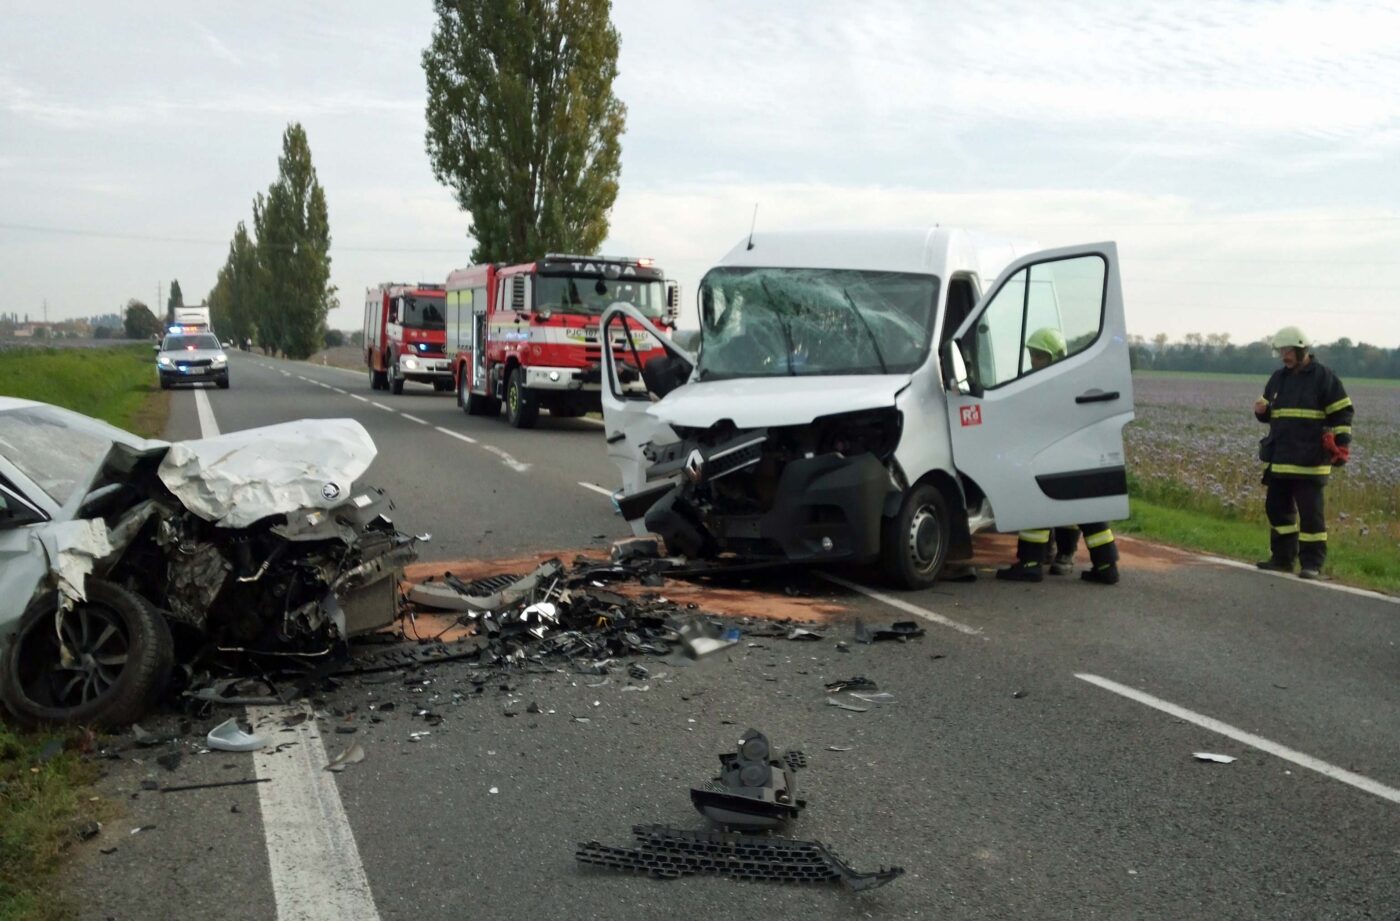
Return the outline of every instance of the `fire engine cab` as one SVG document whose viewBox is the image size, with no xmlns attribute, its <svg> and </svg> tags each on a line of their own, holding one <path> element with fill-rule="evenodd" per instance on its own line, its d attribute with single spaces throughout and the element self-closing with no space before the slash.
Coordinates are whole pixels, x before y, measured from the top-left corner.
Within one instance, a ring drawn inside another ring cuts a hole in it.
<svg viewBox="0 0 1400 921">
<path fill-rule="evenodd" d="M 439 284 L 384 283 L 367 289 L 364 316 L 364 356 L 369 372 L 371 388 L 401 394 L 407 381 L 432 384 L 435 390 L 446 391 L 452 386 L 452 371 L 444 353 L 444 288 Z"/>
<path fill-rule="evenodd" d="M 679 302 L 678 289 L 650 259 L 550 254 L 535 262 L 506 266 L 490 264 L 472 266 L 451 272 L 446 285 L 446 352 L 461 407 L 470 415 L 496 415 L 504 405 L 509 423 L 516 428 L 534 427 L 541 407 L 558 417 L 573 417 L 600 410 L 602 344 L 599 337 L 599 318 L 607 308 L 620 304 L 631 306 L 663 330 L 671 329 Z M 626 364 L 620 369 L 625 384 L 641 385 L 637 368 Z M 656 358 L 664 353 L 641 333 L 636 346 Z M 625 341 L 619 332 L 614 347 Z"/>
</svg>

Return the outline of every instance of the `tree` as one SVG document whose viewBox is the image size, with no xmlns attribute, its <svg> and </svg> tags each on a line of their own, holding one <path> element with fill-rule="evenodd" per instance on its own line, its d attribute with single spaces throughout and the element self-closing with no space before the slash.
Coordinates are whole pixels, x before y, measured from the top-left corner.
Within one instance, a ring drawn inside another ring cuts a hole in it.
<svg viewBox="0 0 1400 921">
<path fill-rule="evenodd" d="M 330 282 L 330 238 L 326 197 L 315 173 L 306 134 L 300 123 L 292 123 L 284 132 L 278 179 L 270 185 L 266 195 L 259 194 L 254 203 L 254 224 L 260 273 L 260 307 L 254 315 L 259 344 L 300 360 L 322 348 L 327 312 L 337 304 Z"/>
<path fill-rule="evenodd" d="M 112 338 L 113 334 L 113 329 L 105 325 L 100 325 L 93 328 L 93 338 L 99 340 L 104 340 Z"/>
<path fill-rule="evenodd" d="M 620 37 L 610 21 L 610 0 L 435 0 L 437 23 L 422 60 L 428 89 L 426 146 L 436 178 L 453 189 L 459 205 L 471 215 L 475 262 L 532 260 L 547 252 L 595 253 L 608 232 L 608 214 L 617 196 L 625 106 L 613 93 Z"/>
<path fill-rule="evenodd" d="M 155 314 L 142 302 L 132 298 L 126 305 L 123 324 L 127 339 L 150 339 L 159 335 L 162 326 Z"/>
<path fill-rule="evenodd" d="M 261 270 L 256 243 L 249 235 L 245 225 L 241 220 L 236 228 L 225 264 L 219 271 L 215 285 L 209 295 L 212 322 L 214 329 L 241 342 L 246 338 L 252 338 L 256 330 L 258 313 L 262 305 L 261 296 L 262 287 Z"/>
<path fill-rule="evenodd" d="M 174 323 L 176 309 L 184 307 L 183 295 L 178 280 L 172 280 L 167 301 L 167 312 L 166 321 L 167 325 Z"/>
<path fill-rule="evenodd" d="M 329 329 L 325 331 L 324 342 L 325 348 L 337 348 L 346 345 L 346 335 L 340 330 Z"/>
</svg>

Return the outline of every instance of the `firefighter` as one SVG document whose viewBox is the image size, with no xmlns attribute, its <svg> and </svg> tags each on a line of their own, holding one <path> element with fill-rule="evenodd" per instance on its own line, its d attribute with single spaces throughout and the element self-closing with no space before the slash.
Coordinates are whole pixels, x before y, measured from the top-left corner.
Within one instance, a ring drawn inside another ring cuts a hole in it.
<svg viewBox="0 0 1400 921">
<path fill-rule="evenodd" d="M 1269 426 L 1269 433 L 1260 441 L 1259 458 L 1265 465 L 1262 482 L 1266 485 L 1265 511 L 1271 528 L 1269 558 L 1256 564 L 1262 570 L 1292 573 L 1296 559 L 1300 565 L 1299 578 L 1320 579 L 1327 549 L 1323 489 L 1334 466 L 1342 466 L 1348 461 L 1354 408 L 1339 378 L 1310 355 L 1311 340 L 1296 326 L 1286 326 L 1272 338 L 1272 347 L 1278 351 L 1282 364 L 1270 377 L 1261 396 L 1254 404 L 1255 418 Z"/>
<path fill-rule="evenodd" d="M 1054 558 L 1049 567 L 1052 574 L 1059 575 L 1073 573 L 1073 557 L 1082 531 L 1089 550 L 1091 568 L 1080 575 L 1086 581 L 1110 585 L 1119 582 L 1118 553 L 1112 532 L 1106 523 L 1092 523 L 1074 527 L 1054 529 Z M 1046 562 L 1050 562 L 1052 529 L 1022 530 L 1018 536 L 1016 563 L 998 570 L 995 577 L 1004 580 L 1034 582 L 1042 581 Z M 1032 332 L 1026 343 L 1032 370 L 1039 370 L 1067 356 L 1067 345 L 1063 335 L 1057 328 L 1045 327 Z"/>
</svg>

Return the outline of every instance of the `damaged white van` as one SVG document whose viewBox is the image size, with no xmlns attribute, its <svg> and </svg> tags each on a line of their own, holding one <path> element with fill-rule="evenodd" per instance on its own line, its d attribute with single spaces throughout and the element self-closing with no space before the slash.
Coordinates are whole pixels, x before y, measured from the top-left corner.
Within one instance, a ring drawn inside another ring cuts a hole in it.
<svg viewBox="0 0 1400 921">
<path fill-rule="evenodd" d="M 1034 245 L 955 228 L 916 231 L 764 234 L 742 242 L 703 277 L 698 290 L 700 340 L 694 353 L 673 343 L 634 308 L 617 304 L 604 313 L 606 442 L 623 480 L 614 500 L 637 534 L 658 533 L 671 551 L 691 557 L 802 562 L 879 561 L 890 583 L 911 589 L 934 583 L 946 561 L 971 556 L 971 533 L 986 527 L 1007 531 L 1122 519 L 1129 514 L 1122 429 L 1133 417 L 1133 396 L 1116 246 L 1108 242 L 1037 251 Z M 1063 337 L 1063 354 L 1046 367 L 1032 368 L 1026 343 L 1048 327 Z M 665 348 L 665 357 L 640 360 L 652 339 Z M 618 383 L 640 370 L 646 389 Z"/>
</svg>

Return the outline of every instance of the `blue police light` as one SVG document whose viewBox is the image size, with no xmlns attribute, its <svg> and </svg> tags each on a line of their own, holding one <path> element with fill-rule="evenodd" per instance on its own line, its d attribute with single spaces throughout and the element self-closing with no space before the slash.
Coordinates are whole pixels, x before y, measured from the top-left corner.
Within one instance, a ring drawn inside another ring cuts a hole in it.
<svg viewBox="0 0 1400 921">
<path fill-rule="evenodd" d="M 426 352 L 430 350 L 430 345 L 427 343 L 419 343 L 418 348 L 420 352 Z"/>
</svg>

